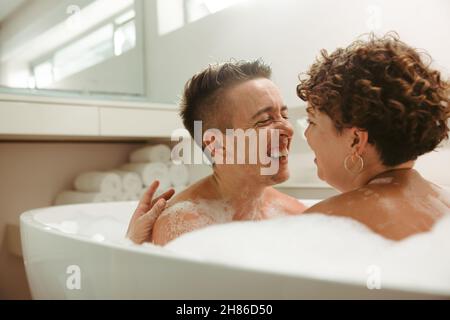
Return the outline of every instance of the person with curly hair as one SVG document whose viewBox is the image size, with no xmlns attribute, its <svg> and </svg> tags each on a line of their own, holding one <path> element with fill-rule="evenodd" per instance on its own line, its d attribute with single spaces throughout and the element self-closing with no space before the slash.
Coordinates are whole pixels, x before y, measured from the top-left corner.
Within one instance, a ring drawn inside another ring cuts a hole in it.
<svg viewBox="0 0 450 320">
<path fill-rule="evenodd" d="M 343 193 L 319 203 L 306 211 L 354 218 L 377 233 L 389 239 L 400 240 L 417 233 L 429 231 L 440 217 L 450 212 L 450 195 L 436 185 L 422 177 L 414 168 L 414 162 L 420 156 L 435 149 L 443 140 L 448 138 L 450 109 L 449 102 L 449 83 L 441 79 L 440 73 L 425 63 L 417 51 L 399 40 L 396 35 L 390 34 L 380 38 L 371 35 L 367 41 L 357 40 L 345 49 L 340 48 L 329 54 L 325 51 L 321 51 L 321 56 L 310 68 L 297 87 L 298 96 L 308 104 L 307 108 L 309 125 L 305 132 L 306 139 L 314 153 L 318 177 Z"/>
</svg>

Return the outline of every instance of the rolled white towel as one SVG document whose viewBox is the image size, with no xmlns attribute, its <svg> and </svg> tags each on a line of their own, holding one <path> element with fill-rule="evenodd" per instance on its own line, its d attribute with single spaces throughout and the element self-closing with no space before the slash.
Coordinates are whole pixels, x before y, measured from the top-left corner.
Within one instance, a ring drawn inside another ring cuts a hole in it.
<svg viewBox="0 0 450 320">
<path fill-rule="evenodd" d="M 159 189 L 165 189 L 169 188 L 171 184 L 169 174 L 169 170 L 167 165 L 163 163 L 132 163 L 130 164 L 126 164 L 121 167 L 122 170 L 135 172 L 139 174 L 145 186 L 149 186 L 153 181 L 158 180 L 160 181 Z"/>
<path fill-rule="evenodd" d="M 167 145 L 159 144 L 160 145 L 149 146 L 141 148 L 135 151 L 130 154 L 130 163 L 155 162 L 160 162 L 165 163 L 171 161 L 171 149 Z"/>
<path fill-rule="evenodd" d="M 175 187 L 174 186 L 175 194 L 177 194 L 185 190 L 188 186 L 187 185 L 184 185 Z"/>
<path fill-rule="evenodd" d="M 170 187 L 166 188 L 158 188 L 153 196 L 153 200 L 154 199 L 158 197 L 162 194 L 170 189 Z M 140 200 L 146 191 L 148 190 L 148 186 L 141 189 L 141 190 L 138 194 L 138 199 Z"/>
<path fill-rule="evenodd" d="M 141 189 L 140 189 L 136 192 L 124 192 L 116 199 L 119 201 L 130 201 L 139 200 L 140 198 Z"/>
<path fill-rule="evenodd" d="M 187 166 L 182 164 L 178 165 L 174 164 L 171 164 L 169 169 L 169 173 L 171 182 L 174 187 L 184 186 L 188 184 L 189 183 L 190 175 L 189 170 Z"/>
<path fill-rule="evenodd" d="M 75 204 L 84 203 L 93 203 L 106 202 L 110 202 L 114 201 L 114 196 L 102 193 L 94 193 L 74 191 L 64 191 L 59 193 L 56 198 L 54 202 L 55 205 Z"/>
<path fill-rule="evenodd" d="M 117 174 L 121 177 L 122 185 L 122 194 L 125 193 L 135 193 L 135 194 L 139 193 L 143 186 L 143 183 L 141 178 L 139 174 L 135 172 L 129 171 L 118 170 L 114 170 L 110 172 Z"/>
<path fill-rule="evenodd" d="M 118 174 L 109 172 L 97 172 L 87 172 L 80 175 L 76 178 L 74 182 L 74 186 L 77 191 L 96 193 L 111 195 L 116 195 L 120 193 L 122 189 L 122 182 L 120 177 Z"/>
<path fill-rule="evenodd" d="M 142 188 L 138 195 L 140 200 L 146 191 L 147 191 L 148 187 L 144 187 L 143 190 Z"/>
<path fill-rule="evenodd" d="M 144 194 L 148 189 L 148 187 L 144 187 L 139 193 L 138 196 L 140 201 L 140 198 L 141 200 Z M 160 189 L 158 189 L 155 193 L 153 197 L 153 199 L 154 199 L 160 195 L 162 193 Z"/>
</svg>

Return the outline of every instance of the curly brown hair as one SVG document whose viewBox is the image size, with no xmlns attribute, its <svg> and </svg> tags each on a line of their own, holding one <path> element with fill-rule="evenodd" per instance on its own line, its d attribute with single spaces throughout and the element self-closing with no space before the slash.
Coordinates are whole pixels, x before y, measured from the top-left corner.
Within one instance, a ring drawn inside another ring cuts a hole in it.
<svg viewBox="0 0 450 320">
<path fill-rule="evenodd" d="M 339 134 L 345 128 L 356 127 L 368 132 L 369 142 L 378 150 L 382 163 L 387 166 L 394 166 L 415 159 L 419 156 L 435 149 L 441 141 L 448 138 L 448 120 L 450 115 L 449 96 L 449 83 L 441 79 L 440 72 L 432 69 L 422 59 L 419 52 L 399 40 L 398 35 L 394 33 L 389 33 L 379 38 L 371 34 L 367 40 L 357 40 L 345 49 L 339 48 L 329 55 L 326 50 L 321 50 L 321 55 L 304 76 L 300 76 L 300 83 L 297 87 L 297 94 L 302 100 L 307 101 L 316 109 L 328 115 L 332 120 Z"/>
</svg>

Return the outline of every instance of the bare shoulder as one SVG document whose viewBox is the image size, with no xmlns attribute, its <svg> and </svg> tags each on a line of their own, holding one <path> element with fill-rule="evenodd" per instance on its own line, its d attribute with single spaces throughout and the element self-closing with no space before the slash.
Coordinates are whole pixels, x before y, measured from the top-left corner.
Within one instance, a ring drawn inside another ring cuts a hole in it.
<svg viewBox="0 0 450 320">
<path fill-rule="evenodd" d="M 154 225 L 152 242 L 156 244 L 163 245 L 185 233 L 210 225 L 214 223 L 213 219 L 208 215 L 201 211 L 197 204 L 199 201 L 208 200 L 214 197 L 208 183 L 208 176 L 193 184 L 183 191 L 176 195 L 168 202 L 168 206 L 159 217 Z"/>
<path fill-rule="evenodd" d="M 334 212 L 338 211 L 339 210 L 335 210 L 340 207 L 342 203 L 342 196 L 344 195 L 338 195 L 326 199 L 315 204 L 307 209 L 306 209 L 304 213 L 313 213 L 334 214 Z"/>
<path fill-rule="evenodd" d="M 194 203 L 189 201 L 183 201 L 179 202 L 173 203 L 166 209 L 165 209 L 155 223 L 153 230 L 152 242 L 159 245 L 163 245 L 185 233 L 211 225 L 213 222 L 211 218 L 198 211 Z"/>
<path fill-rule="evenodd" d="M 208 185 L 207 178 L 205 178 L 198 181 L 191 185 L 187 188 L 179 193 L 175 194 L 175 195 L 169 202 L 170 207 L 172 204 L 187 201 L 191 201 L 202 198 L 207 198 L 210 196 L 208 192 L 209 188 Z"/>
<path fill-rule="evenodd" d="M 368 186 L 352 191 L 340 194 L 329 198 L 322 201 L 307 209 L 304 213 L 320 213 L 339 216 L 360 217 L 373 211 L 379 211 L 383 204 L 386 198 L 386 194 L 391 193 L 387 188 L 379 185 L 375 185 L 373 186 Z"/>
<path fill-rule="evenodd" d="M 305 211 L 307 208 L 304 204 L 297 199 L 277 190 L 273 188 L 270 188 L 270 196 L 273 202 L 277 204 L 282 210 L 288 214 L 292 215 L 296 215 L 301 213 Z"/>
<path fill-rule="evenodd" d="M 334 216 L 339 216 L 352 218 L 367 226 L 375 232 L 389 239 L 396 240 L 400 240 L 417 233 L 429 231 L 442 214 L 439 210 L 440 206 L 435 206 L 437 201 L 432 201 L 428 195 L 417 192 L 409 196 L 405 196 L 404 188 L 394 185 L 380 185 L 369 185 L 359 189 L 332 197 L 323 201 L 308 209 L 305 213 L 321 213 Z M 434 207 L 435 210 L 429 210 Z"/>
</svg>

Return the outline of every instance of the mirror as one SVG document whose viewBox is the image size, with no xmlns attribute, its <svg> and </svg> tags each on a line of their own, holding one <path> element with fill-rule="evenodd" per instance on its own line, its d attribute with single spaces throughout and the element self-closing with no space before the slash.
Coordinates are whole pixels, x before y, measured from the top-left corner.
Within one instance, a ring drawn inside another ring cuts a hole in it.
<svg viewBox="0 0 450 320">
<path fill-rule="evenodd" d="M 143 21 L 140 0 L 42 0 L 38 1 L 28 0 L 0 0 L 0 88 L 1 92 L 71 94 L 87 96 L 98 95 L 145 96 L 144 68 Z"/>
</svg>

